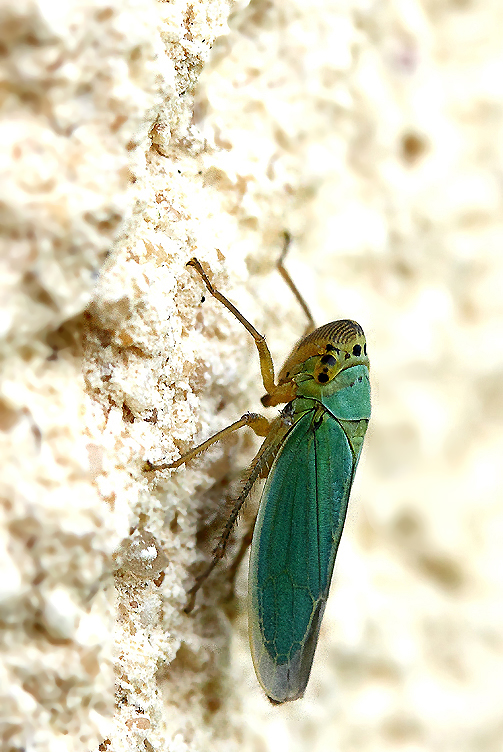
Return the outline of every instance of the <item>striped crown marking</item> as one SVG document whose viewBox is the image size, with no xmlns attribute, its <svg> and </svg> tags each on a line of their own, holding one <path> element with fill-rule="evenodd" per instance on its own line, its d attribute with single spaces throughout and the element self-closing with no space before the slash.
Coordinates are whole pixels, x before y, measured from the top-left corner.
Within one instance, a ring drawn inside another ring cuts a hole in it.
<svg viewBox="0 0 503 752">
<path fill-rule="evenodd" d="M 357 337 L 364 336 L 363 328 L 356 322 L 352 320 L 344 319 L 331 322 L 315 330 L 304 339 L 301 344 L 313 341 L 328 340 L 334 343 L 347 344 Z"/>
</svg>

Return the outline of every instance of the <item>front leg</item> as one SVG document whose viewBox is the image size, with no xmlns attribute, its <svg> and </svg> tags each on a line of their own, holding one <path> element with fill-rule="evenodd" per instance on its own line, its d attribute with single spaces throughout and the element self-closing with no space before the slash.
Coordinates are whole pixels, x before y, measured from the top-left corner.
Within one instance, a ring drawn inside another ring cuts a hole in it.
<svg viewBox="0 0 503 752">
<path fill-rule="evenodd" d="M 213 444 L 223 438 L 227 435 L 243 427 L 248 426 L 259 436 L 266 436 L 270 428 L 270 421 L 263 416 L 253 413 L 245 413 L 240 419 L 183 455 L 177 460 L 173 462 L 153 463 L 149 460 L 144 463 L 143 470 L 147 472 L 158 470 L 170 469 L 174 469 L 187 462 L 200 453 L 206 450 Z"/>
</svg>

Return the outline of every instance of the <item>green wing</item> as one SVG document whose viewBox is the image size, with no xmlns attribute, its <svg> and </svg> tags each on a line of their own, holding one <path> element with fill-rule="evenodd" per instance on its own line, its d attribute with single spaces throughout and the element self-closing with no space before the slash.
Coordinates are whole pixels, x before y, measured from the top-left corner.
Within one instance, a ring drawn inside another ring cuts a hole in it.
<svg viewBox="0 0 503 752">
<path fill-rule="evenodd" d="M 258 679 L 271 701 L 279 703 L 302 696 L 308 681 L 321 622 L 328 594 L 333 567 L 345 519 L 349 495 L 361 445 L 353 452 L 341 422 L 320 407 L 304 414 L 292 428 L 276 458 L 265 486 L 254 531 L 249 576 L 249 627 L 252 656 Z M 362 436 L 367 425 L 365 421 L 350 421 L 354 432 L 355 423 L 361 424 Z"/>
</svg>

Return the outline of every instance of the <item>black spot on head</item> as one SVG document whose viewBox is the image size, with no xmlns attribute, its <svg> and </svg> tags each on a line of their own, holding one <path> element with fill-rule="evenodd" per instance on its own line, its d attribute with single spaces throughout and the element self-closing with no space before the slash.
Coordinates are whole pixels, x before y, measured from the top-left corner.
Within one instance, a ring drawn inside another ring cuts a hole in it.
<svg viewBox="0 0 503 752">
<path fill-rule="evenodd" d="M 354 346 L 352 351 L 354 356 L 360 356 L 361 354 L 361 346 L 358 344 Z"/>
<path fill-rule="evenodd" d="M 367 355 L 367 353 L 366 342 L 364 345 L 364 354 Z"/>
<path fill-rule="evenodd" d="M 345 355 L 345 359 L 349 359 L 350 357 L 350 353 L 346 353 Z"/>
<path fill-rule="evenodd" d="M 328 343 L 325 348 L 327 352 L 336 350 L 338 348 L 334 348 L 336 347 L 329 343 Z"/>
<path fill-rule="evenodd" d="M 318 381 L 321 383 L 325 383 L 329 381 L 329 378 L 327 374 L 325 373 L 321 373 L 318 377 Z"/>
<path fill-rule="evenodd" d="M 331 355 L 327 354 L 321 358 L 321 363 L 324 364 L 331 366 L 335 365 L 337 361 L 335 357 Z"/>
</svg>

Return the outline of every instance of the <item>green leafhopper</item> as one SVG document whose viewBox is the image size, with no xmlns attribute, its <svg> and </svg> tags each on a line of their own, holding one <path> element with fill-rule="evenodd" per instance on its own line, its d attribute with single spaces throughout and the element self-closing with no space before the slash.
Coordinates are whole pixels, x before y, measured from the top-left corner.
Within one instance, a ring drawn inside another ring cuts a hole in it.
<svg viewBox="0 0 503 752">
<path fill-rule="evenodd" d="M 316 329 L 308 308 L 283 265 L 289 240 L 288 236 L 277 267 L 307 314 L 309 323 L 304 336 L 293 350 L 275 381 L 273 361 L 265 339 L 213 285 L 197 259 L 192 259 L 187 263 L 198 272 L 210 293 L 232 312 L 254 338 L 259 356 L 262 380 L 266 393 L 262 400 L 264 406 L 286 405 L 275 419 L 270 421 L 262 415 L 248 412 L 237 421 L 172 463 L 145 464 L 145 470 L 173 469 L 188 461 L 227 434 L 246 425 L 265 438 L 247 473 L 243 487 L 216 547 L 211 565 L 195 581 L 186 610 L 191 611 L 198 588 L 223 556 L 233 525 L 255 481 L 261 477 L 266 479 L 252 537 L 249 573 L 248 617 L 251 652 L 258 680 L 270 701 L 275 705 L 300 698 L 307 686 L 353 480 L 370 416 L 369 363 L 364 332 L 358 323 L 347 319 L 335 321 Z M 237 566 L 245 551 L 245 540 L 233 568 Z"/>
</svg>

